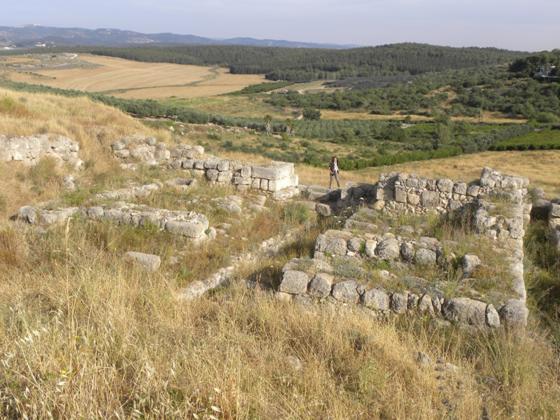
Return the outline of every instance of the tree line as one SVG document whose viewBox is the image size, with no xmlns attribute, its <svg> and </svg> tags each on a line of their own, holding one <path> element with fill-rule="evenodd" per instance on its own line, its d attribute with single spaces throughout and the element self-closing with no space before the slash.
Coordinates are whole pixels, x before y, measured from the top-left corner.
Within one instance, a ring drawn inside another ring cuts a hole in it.
<svg viewBox="0 0 560 420">
<path fill-rule="evenodd" d="M 342 50 L 236 46 L 146 46 L 115 48 L 107 47 L 93 47 L 73 48 L 74 51 L 147 62 L 165 62 L 181 64 L 214 65 L 228 67 L 233 74 L 265 74 L 269 80 L 282 80 L 296 82 L 303 82 L 315 80 L 381 77 L 400 75 L 414 75 L 449 69 L 471 68 L 481 66 L 508 63 L 517 58 L 525 57 L 527 53 L 517 52 L 492 48 L 459 48 L 435 46 L 424 44 L 404 43 Z"/>
</svg>

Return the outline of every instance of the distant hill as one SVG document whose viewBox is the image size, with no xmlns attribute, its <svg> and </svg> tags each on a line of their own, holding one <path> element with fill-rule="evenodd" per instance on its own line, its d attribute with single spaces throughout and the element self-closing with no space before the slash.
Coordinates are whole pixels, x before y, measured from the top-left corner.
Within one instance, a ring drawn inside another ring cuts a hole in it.
<svg viewBox="0 0 560 420">
<path fill-rule="evenodd" d="M 268 79 L 301 82 L 315 80 L 376 79 L 396 76 L 403 77 L 414 76 L 425 73 L 457 69 L 477 68 L 483 66 L 508 65 L 516 59 L 526 57 L 530 53 L 504 50 L 493 48 L 455 48 L 412 43 L 402 43 L 372 47 L 366 47 L 350 49 L 334 49 L 270 48 L 246 46 L 220 45 L 203 46 L 197 45 L 152 46 L 106 47 L 91 47 L 73 48 L 73 52 L 83 52 L 148 62 L 167 62 L 179 64 L 211 65 L 228 66 L 233 74 L 265 74 Z"/>
<path fill-rule="evenodd" d="M 340 49 L 354 47 L 349 45 L 323 44 L 280 40 L 247 38 L 215 39 L 191 35 L 185 35 L 170 33 L 147 34 L 138 32 L 114 29 L 59 28 L 33 25 L 19 27 L 0 27 L 0 46 L 23 48 L 39 46 L 123 46 L 157 44 L 197 45 L 229 45 L 294 48 L 323 48 Z"/>
</svg>

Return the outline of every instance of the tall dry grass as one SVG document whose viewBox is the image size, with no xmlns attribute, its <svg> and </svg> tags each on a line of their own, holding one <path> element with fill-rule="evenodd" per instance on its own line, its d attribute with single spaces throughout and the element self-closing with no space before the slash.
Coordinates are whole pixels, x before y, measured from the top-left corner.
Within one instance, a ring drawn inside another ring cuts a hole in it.
<svg viewBox="0 0 560 420">
<path fill-rule="evenodd" d="M 99 104 L 85 98 L 68 98 L 54 95 L 21 93 L 0 89 L 0 134 L 7 136 L 24 136 L 40 134 L 51 134 L 67 136 L 80 144 L 80 158 L 86 162 L 86 171 L 80 174 L 83 186 L 98 184 L 103 180 L 108 181 L 120 172 L 118 166 L 110 155 L 110 144 L 121 137 L 138 133 L 155 136 L 164 141 L 171 141 L 170 132 L 150 128 L 119 111 L 113 108 Z M 14 162 L 0 162 L 0 217 L 4 218 L 17 210 L 20 206 L 40 201 L 46 201 L 58 196 L 60 191 L 55 182 L 37 189 L 37 176 L 33 176 L 34 170 Z M 64 167 L 60 169 L 58 176 L 68 172 Z"/>
<path fill-rule="evenodd" d="M 384 418 L 478 418 L 485 412 L 493 418 L 557 418 L 560 413 L 560 378 L 557 353 L 537 331 L 526 338 L 484 334 L 440 327 L 429 322 L 402 318 L 387 322 L 376 320 L 361 310 L 327 305 L 308 308 L 279 302 L 265 291 L 248 290 L 240 283 L 189 304 L 179 302 L 175 297 L 176 285 L 160 273 L 147 274 L 123 263 L 120 256 L 100 249 L 79 234 L 81 226 L 72 224 L 46 234 L 3 228 L 0 237 L 0 395 L 0 416 L 39 418 L 145 417 L 150 418 Z M 418 350 L 458 367 L 436 370 L 445 364 L 419 365 L 415 359 Z M 249 271 L 256 272 L 278 264 L 277 260 L 261 261 Z M 13 242 L 30 245 L 14 250 Z"/>
</svg>

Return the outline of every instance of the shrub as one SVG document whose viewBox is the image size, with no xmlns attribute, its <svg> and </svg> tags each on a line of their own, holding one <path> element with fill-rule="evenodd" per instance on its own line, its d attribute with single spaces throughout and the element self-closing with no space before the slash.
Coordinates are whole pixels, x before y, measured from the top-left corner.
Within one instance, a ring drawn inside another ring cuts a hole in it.
<svg viewBox="0 0 560 420">
<path fill-rule="evenodd" d="M 310 212 L 308 208 L 304 205 L 300 203 L 289 203 L 284 207 L 283 212 L 283 221 L 288 224 L 295 225 L 302 224 L 306 222 L 310 219 Z"/>
</svg>

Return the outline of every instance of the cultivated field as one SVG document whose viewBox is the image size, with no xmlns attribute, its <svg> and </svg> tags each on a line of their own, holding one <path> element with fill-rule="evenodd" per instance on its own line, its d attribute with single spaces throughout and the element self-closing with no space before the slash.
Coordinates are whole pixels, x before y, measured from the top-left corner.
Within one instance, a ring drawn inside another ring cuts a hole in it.
<svg viewBox="0 0 560 420">
<path fill-rule="evenodd" d="M 110 94 L 119 97 L 141 99 L 148 98 L 157 99 L 173 97 L 191 98 L 223 94 L 239 90 L 247 86 L 264 82 L 264 77 L 259 75 L 231 75 L 227 69 L 209 67 L 159 63 L 145 63 L 115 58 L 87 55 L 80 55 L 80 61 L 93 65 L 60 69 L 52 68 L 40 69 L 30 72 L 13 72 L 9 74 L 9 78 L 15 81 L 47 85 L 52 87 Z"/>
</svg>

